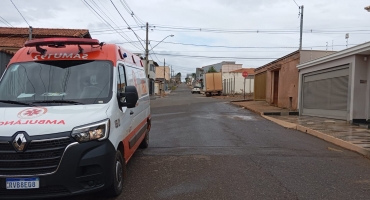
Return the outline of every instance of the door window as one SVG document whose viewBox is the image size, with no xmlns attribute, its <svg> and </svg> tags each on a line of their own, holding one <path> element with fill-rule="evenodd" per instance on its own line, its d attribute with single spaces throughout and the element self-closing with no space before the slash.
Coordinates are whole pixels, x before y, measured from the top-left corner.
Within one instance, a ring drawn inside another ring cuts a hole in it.
<svg viewBox="0 0 370 200">
<path fill-rule="evenodd" d="M 127 84 L 126 79 L 126 75 L 124 66 L 121 64 L 119 64 L 118 69 L 117 85 L 117 89 L 118 93 L 122 93 L 125 92 L 125 87 Z"/>
</svg>

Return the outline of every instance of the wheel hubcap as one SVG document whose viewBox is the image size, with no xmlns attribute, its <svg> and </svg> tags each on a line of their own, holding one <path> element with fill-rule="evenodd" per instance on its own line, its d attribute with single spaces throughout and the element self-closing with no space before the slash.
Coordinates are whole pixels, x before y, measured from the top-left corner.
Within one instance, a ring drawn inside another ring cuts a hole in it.
<svg viewBox="0 0 370 200">
<path fill-rule="evenodd" d="M 117 159 L 116 166 L 116 180 L 118 184 L 117 183 L 117 188 L 120 188 L 122 184 L 122 166 L 121 161 L 120 163 Z"/>
</svg>

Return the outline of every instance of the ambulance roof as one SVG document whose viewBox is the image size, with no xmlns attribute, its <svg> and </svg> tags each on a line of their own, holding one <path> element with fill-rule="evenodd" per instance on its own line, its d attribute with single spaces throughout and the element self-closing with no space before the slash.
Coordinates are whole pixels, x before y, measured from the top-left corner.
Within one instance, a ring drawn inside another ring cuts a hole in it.
<svg viewBox="0 0 370 200">
<path fill-rule="evenodd" d="M 139 57 L 119 46 L 114 44 L 107 44 L 99 43 L 99 41 L 94 39 L 78 38 L 47 38 L 45 39 L 38 39 L 25 42 L 25 47 L 24 47 L 17 51 L 11 60 L 9 64 L 22 62 L 41 61 L 71 60 L 107 60 L 112 61 L 115 67 L 118 60 L 138 66 L 143 67 L 143 63 Z"/>
</svg>

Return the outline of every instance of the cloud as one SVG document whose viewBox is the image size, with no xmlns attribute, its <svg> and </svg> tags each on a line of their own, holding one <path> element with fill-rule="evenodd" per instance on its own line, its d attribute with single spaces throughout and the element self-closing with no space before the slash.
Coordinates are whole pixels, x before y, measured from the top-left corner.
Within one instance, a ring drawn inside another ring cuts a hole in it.
<svg viewBox="0 0 370 200">
<path fill-rule="evenodd" d="M 238 49 L 201 47 L 162 43 L 155 48 L 155 52 L 168 54 L 233 57 L 253 57 L 278 58 L 296 50 L 299 45 L 299 29 L 298 6 L 291 0 L 235 0 L 231 1 L 219 0 L 181 0 L 177 1 L 157 0 L 144 1 L 125 0 L 136 16 L 143 21 L 136 21 L 126 10 L 119 0 L 113 0 L 123 16 L 141 39 L 145 39 L 145 28 L 140 28 L 148 21 L 150 25 L 149 39 L 159 41 L 172 33 L 176 37 L 169 37 L 164 41 L 173 42 L 229 46 L 268 47 L 295 47 L 297 48 L 278 49 L 274 48 Z M 304 49 L 332 50 L 331 44 L 343 46 L 334 46 L 333 50 L 340 50 L 345 48 L 346 41 L 344 37 L 344 33 L 350 32 L 349 44 L 359 44 L 368 40 L 369 31 L 362 32 L 357 30 L 370 30 L 368 23 L 370 16 L 363 8 L 369 4 L 366 0 L 349 1 L 345 0 L 295 0 L 300 5 L 304 5 L 304 24 L 303 45 Z M 13 0 L 27 20 L 33 27 L 78 28 L 88 28 L 93 36 L 101 41 L 121 43 L 128 41 L 113 31 L 108 31 L 112 29 L 81 1 L 68 0 L 64 1 L 20 0 Z M 164 58 L 176 71 L 180 71 L 184 74 L 194 72 L 195 68 L 223 61 L 225 59 L 188 58 L 158 55 L 151 55 L 160 65 Z M 130 37 L 130 41 L 137 41 L 135 35 L 127 29 L 127 25 L 108 0 L 100 1 L 85 0 L 104 18 L 114 27 L 119 26 L 122 30 L 125 38 Z M 0 15 L 15 26 L 28 26 L 9 1 L 1 1 L 0 6 L 3 10 Z M 241 60 L 234 60 L 246 67 L 259 67 L 272 60 Z M 208 28 L 212 28 L 224 30 L 249 30 L 253 32 L 233 33 L 218 33 L 203 31 Z M 124 43 L 122 47 L 137 52 L 143 52 L 143 48 L 137 43 Z M 290 31 L 283 34 L 269 33 L 261 33 L 261 30 L 271 30 Z M 176 27 L 188 27 L 199 28 L 199 31 L 194 31 L 174 29 Z M 160 26 L 166 25 L 173 28 L 160 28 Z M 156 43 L 151 42 L 153 47 Z"/>
</svg>

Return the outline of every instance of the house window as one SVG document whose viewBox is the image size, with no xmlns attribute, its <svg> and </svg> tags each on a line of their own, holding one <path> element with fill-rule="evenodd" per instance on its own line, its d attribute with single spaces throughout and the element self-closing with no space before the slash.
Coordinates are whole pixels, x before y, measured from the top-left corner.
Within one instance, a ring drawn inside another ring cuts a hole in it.
<svg viewBox="0 0 370 200">
<path fill-rule="evenodd" d="M 150 71 L 155 72 L 155 68 L 154 64 L 150 64 Z"/>
</svg>

